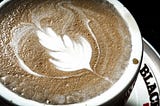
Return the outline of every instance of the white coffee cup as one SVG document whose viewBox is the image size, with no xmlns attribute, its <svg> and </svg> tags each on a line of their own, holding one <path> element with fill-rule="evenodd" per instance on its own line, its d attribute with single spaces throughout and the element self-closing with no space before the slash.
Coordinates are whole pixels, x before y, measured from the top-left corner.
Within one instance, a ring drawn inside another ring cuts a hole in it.
<svg viewBox="0 0 160 106">
<path fill-rule="evenodd" d="M 69 105 L 80 106 L 84 106 L 103 105 L 101 104 L 110 105 L 108 106 L 112 105 L 114 106 L 119 105 L 123 105 L 127 100 L 132 90 L 137 77 L 138 71 L 140 67 L 141 63 L 143 47 L 142 46 L 142 41 L 140 32 L 136 22 L 130 13 L 119 1 L 115 0 L 107 0 L 110 4 L 114 6 L 114 7 L 119 13 L 124 20 L 128 28 L 131 35 L 131 44 L 132 46 L 131 51 L 131 55 L 129 61 L 129 63 L 126 68 L 124 73 L 118 81 L 108 90 L 100 95 L 95 97 L 91 99 L 81 103 L 71 104 Z M 52 105 L 42 104 L 44 103 L 39 103 L 35 101 L 23 98 L 14 93 L 8 89 L 2 84 L 0 82 L 0 96 L 8 101 L 10 101 L 14 104 L 22 106 L 31 106 L 29 105 L 38 106 L 50 106 Z M 0 8 L 11 1 L 12 0 L 3 0 L 0 4 Z"/>
</svg>

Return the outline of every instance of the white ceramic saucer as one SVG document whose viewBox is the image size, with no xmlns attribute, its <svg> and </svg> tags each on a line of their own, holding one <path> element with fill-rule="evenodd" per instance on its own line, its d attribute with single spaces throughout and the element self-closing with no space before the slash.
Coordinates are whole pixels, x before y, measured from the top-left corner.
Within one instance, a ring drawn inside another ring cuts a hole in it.
<svg viewBox="0 0 160 106">
<path fill-rule="evenodd" d="M 160 106 L 160 72 L 160 56 L 152 46 L 144 39 L 143 40 L 144 50 L 143 55 L 143 59 L 140 72 L 138 76 L 138 78 L 136 82 L 130 97 L 126 105 L 124 106 Z"/>
</svg>

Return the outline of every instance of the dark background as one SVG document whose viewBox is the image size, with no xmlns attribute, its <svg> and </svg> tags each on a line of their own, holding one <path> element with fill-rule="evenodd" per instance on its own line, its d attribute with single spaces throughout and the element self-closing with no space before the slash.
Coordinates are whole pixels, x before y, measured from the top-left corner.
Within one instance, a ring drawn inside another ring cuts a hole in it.
<svg viewBox="0 0 160 106">
<path fill-rule="evenodd" d="M 128 8 L 128 9 L 131 13 L 135 19 L 140 29 L 141 33 L 141 34 L 146 40 L 150 42 L 153 47 L 160 53 L 160 37 L 159 39 L 160 33 L 160 5 L 159 0 L 119 0 L 124 6 Z M 1 103 L 1 99 L 0 101 L 0 106 L 8 106 L 5 104 Z"/>
<path fill-rule="evenodd" d="M 151 42 L 151 44 L 160 54 L 160 37 L 159 39 L 160 35 L 160 5 L 159 0 L 119 0 L 131 13 L 135 19 L 138 25 L 141 32 L 141 34 L 150 44 Z"/>
</svg>

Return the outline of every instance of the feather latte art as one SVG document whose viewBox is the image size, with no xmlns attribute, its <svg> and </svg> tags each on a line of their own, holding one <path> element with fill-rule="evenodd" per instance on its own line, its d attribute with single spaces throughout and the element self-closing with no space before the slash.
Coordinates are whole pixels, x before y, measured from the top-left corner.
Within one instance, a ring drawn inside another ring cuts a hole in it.
<svg viewBox="0 0 160 106">
<path fill-rule="evenodd" d="M 129 59 L 131 50 L 131 40 L 128 28 L 123 20 L 116 10 L 108 2 L 101 0 L 44 0 L 13 0 L 6 4 L 7 8 L 1 8 L 0 13 L 0 79 L 1 83 L 13 92 L 26 99 L 30 99 L 37 102 L 48 104 L 72 104 L 86 101 L 99 95 L 106 91 L 120 78 L 124 71 Z"/>
</svg>

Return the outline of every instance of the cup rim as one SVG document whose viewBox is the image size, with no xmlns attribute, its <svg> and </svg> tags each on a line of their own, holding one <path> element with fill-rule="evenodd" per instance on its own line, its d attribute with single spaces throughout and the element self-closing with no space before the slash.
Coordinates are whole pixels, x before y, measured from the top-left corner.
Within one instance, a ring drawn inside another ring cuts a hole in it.
<svg viewBox="0 0 160 106">
<path fill-rule="evenodd" d="M 131 39 L 132 51 L 129 59 L 129 63 L 125 69 L 125 71 L 119 80 L 114 84 L 113 84 L 111 88 L 110 88 L 106 91 L 98 96 L 95 97 L 86 101 L 79 103 L 77 103 L 73 104 L 74 106 L 80 106 L 85 105 L 83 106 L 94 105 L 101 105 L 111 100 L 119 94 L 131 83 L 133 79 L 136 75 L 141 64 L 143 50 L 142 43 L 142 38 L 137 24 L 135 20 L 131 14 L 126 7 L 125 7 L 117 0 L 106 0 L 104 1 L 108 1 L 116 10 L 126 23 L 126 24 L 129 29 L 130 35 L 131 35 Z M 23 105 L 26 106 L 35 104 L 36 105 L 45 106 L 43 105 L 50 106 L 55 106 L 53 105 L 49 105 L 41 103 L 39 103 L 35 101 L 23 98 L 14 93 L 8 89 L 2 84 L 0 82 L 0 88 L 2 88 L 2 90 L 0 90 L 0 96 L 1 96 L 7 100 L 10 101 L 12 101 L 13 104 Z M 2 0 L 4 1 L 0 2 L 0 8 L 5 4 L 12 0 Z M 133 63 L 133 59 L 139 60 L 138 61 L 137 65 Z M 73 105 L 71 104 L 68 105 L 72 105 L 71 106 Z M 121 85 L 123 84 L 124 86 Z M 24 104 L 25 102 L 25 105 Z"/>
</svg>

